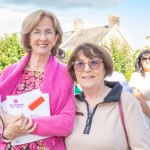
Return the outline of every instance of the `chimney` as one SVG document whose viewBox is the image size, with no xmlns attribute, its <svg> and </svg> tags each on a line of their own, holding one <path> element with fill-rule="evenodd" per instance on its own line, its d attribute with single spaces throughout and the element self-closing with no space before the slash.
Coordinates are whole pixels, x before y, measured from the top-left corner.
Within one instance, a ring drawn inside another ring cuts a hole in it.
<svg viewBox="0 0 150 150">
<path fill-rule="evenodd" d="M 111 28 L 115 26 L 117 24 L 119 27 L 119 17 L 115 15 L 109 15 L 108 18 L 108 27 Z"/>
<path fill-rule="evenodd" d="M 77 32 L 81 30 L 82 28 L 83 30 L 84 22 L 83 24 L 82 19 L 78 18 L 77 17 L 74 21 L 74 32 Z"/>
<path fill-rule="evenodd" d="M 150 36 L 147 36 L 146 39 L 146 48 L 150 48 Z"/>
</svg>

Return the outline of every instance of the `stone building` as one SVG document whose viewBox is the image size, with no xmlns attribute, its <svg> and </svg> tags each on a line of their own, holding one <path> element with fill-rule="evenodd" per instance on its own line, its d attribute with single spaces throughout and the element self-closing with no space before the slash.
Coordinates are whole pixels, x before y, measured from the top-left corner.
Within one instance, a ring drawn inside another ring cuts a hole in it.
<svg viewBox="0 0 150 150">
<path fill-rule="evenodd" d="M 71 51 L 78 45 L 82 43 L 89 42 L 90 42 L 101 45 L 106 45 L 109 47 L 112 40 L 115 39 L 119 40 L 120 43 L 124 44 L 132 50 L 131 46 L 129 44 L 124 36 L 121 32 L 119 26 L 120 22 L 120 18 L 118 16 L 114 15 L 109 15 L 108 18 L 108 25 L 96 27 L 84 29 L 84 24 L 82 20 L 82 19 L 79 18 L 74 20 L 74 31 L 72 31 L 64 32 L 63 39 L 63 41 L 61 45 L 61 48 L 66 51 L 68 50 L 72 50 Z"/>
</svg>

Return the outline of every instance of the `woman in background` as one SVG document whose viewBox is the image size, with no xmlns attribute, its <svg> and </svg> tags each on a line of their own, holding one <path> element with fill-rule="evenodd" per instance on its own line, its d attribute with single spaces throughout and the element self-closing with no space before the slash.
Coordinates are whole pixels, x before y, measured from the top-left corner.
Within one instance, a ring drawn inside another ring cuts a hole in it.
<svg viewBox="0 0 150 150">
<path fill-rule="evenodd" d="M 150 50 L 142 50 L 139 54 L 136 60 L 135 67 L 135 71 L 132 75 L 130 79 L 130 80 L 129 84 L 132 89 L 134 96 L 140 101 L 143 111 L 145 115 L 145 119 L 148 126 L 150 129 Z"/>
<path fill-rule="evenodd" d="M 50 107 L 50 112 L 51 116 L 46 117 L 34 118 L 26 118 L 24 115 L 14 116 L 4 113 L 2 116 L 5 126 L 3 137 L 0 142 L 0 150 L 13 150 L 41 150 L 39 149 L 48 150 L 65 150 L 63 138 L 69 134 L 72 131 L 73 127 L 75 112 L 74 98 L 73 89 L 73 82 L 69 76 L 67 72 L 66 66 L 57 60 L 56 56 L 58 48 L 62 41 L 62 29 L 57 19 L 53 13 L 42 10 L 39 10 L 32 13 L 26 17 L 22 25 L 21 34 L 21 42 L 24 49 L 27 53 L 20 61 L 10 66 L 5 69 L 0 77 L 0 94 L 3 102 L 8 95 L 17 95 L 31 91 L 35 89 L 40 89 L 44 93 L 49 93 Z M 46 136 L 50 137 L 42 140 L 24 144 L 16 146 L 11 145 L 11 141 L 17 137 L 25 135 L 30 133 L 41 136 Z"/>
<path fill-rule="evenodd" d="M 83 91 L 82 93 L 76 95 L 76 119 L 73 132 L 65 139 L 66 149 L 69 150 L 126 150 L 130 147 L 135 150 L 137 149 L 150 150 L 150 132 L 146 126 L 144 122 L 142 111 L 140 105 L 135 98 L 132 93 L 122 91 L 122 87 L 119 82 L 104 81 L 105 77 L 110 76 L 113 72 L 113 68 L 114 68 L 112 59 L 108 52 L 102 47 L 91 43 L 85 43 L 76 47 L 70 57 L 68 64 L 68 70 L 73 80 L 79 83 Z M 124 119 L 125 129 L 126 127 L 127 138 L 124 130 L 123 125 L 119 111 L 118 102 L 121 101 L 123 109 Z"/>
</svg>

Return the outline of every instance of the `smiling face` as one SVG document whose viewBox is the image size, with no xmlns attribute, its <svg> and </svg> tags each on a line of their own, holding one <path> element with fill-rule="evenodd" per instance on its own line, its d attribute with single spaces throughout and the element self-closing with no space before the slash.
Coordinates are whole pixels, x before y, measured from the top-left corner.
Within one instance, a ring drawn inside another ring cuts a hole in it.
<svg viewBox="0 0 150 150">
<path fill-rule="evenodd" d="M 80 51 L 78 56 L 78 60 L 83 61 L 85 64 L 84 70 L 80 71 L 75 70 L 75 73 L 78 84 L 79 83 L 83 90 L 86 89 L 95 89 L 99 87 L 104 84 L 104 78 L 106 73 L 105 71 L 103 62 L 100 63 L 100 67 L 98 69 L 94 69 L 94 70 L 90 68 L 90 66 L 88 64 L 89 61 L 93 59 L 96 60 L 100 59 L 97 57 L 93 57 L 92 59 L 85 57 L 85 56 L 82 51 Z"/>
<path fill-rule="evenodd" d="M 56 33 L 55 35 L 55 30 L 53 26 L 53 22 L 52 21 L 49 17 L 45 16 L 41 21 L 33 30 L 30 35 L 30 45 L 32 49 L 32 54 L 41 55 L 49 55 L 52 48 L 55 44 L 58 39 L 58 35 Z M 38 34 L 41 33 L 40 37 L 39 34 L 37 37 L 37 33 Z M 48 34 L 52 33 L 51 36 Z"/>
</svg>

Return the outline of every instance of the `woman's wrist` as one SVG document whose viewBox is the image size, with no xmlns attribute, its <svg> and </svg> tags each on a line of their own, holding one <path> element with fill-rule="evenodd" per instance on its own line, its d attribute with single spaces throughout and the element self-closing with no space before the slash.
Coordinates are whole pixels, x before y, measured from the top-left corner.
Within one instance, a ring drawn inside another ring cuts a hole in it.
<svg viewBox="0 0 150 150">
<path fill-rule="evenodd" d="M 9 140 L 10 141 L 14 139 L 14 135 L 10 132 L 11 131 L 6 129 L 8 128 L 6 128 L 3 133 L 3 139 L 5 140 Z"/>
<path fill-rule="evenodd" d="M 6 143 L 10 143 L 11 141 L 12 140 L 5 138 L 3 135 L 3 141 Z"/>
</svg>

